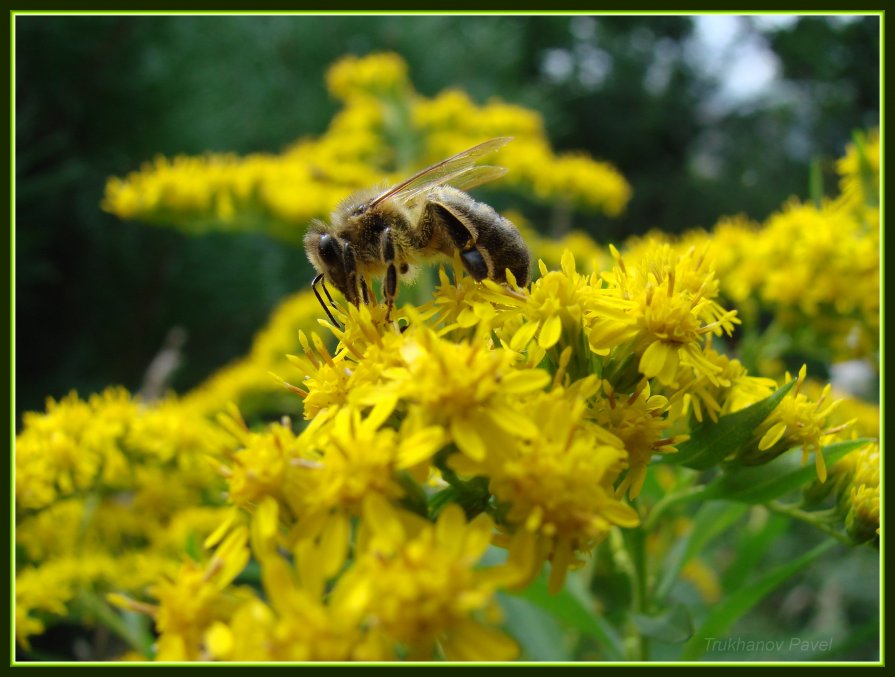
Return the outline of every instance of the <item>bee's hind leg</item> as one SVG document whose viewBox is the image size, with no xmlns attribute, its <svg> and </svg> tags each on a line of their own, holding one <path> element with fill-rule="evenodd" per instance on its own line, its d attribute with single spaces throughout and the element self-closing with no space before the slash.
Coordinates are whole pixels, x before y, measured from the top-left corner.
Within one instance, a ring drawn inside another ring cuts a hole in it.
<svg viewBox="0 0 895 677">
<path fill-rule="evenodd" d="M 475 247 L 459 253 L 464 267 L 471 276 L 477 281 L 481 281 L 489 276 L 489 270 L 485 259 L 480 251 Z"/>
<path fill-rule="evenodd" d="M 395 249 L 391 229 L 387 227 L 383 230 L 381 238 L 381 247 L 382 259 L 387 265 L 383 289 L 387 305 L 386 322 L 390 322 L 390 316 L 395 300 L 397 292 L 398 271 L 395 262 Z"/>
<path fill-rule="evenodd" d="M 361 274 L 360 279 L 360 285 L 363 301 L 365 305 L 369 305 L 371 297 L 373 297 L 372 292 L 365 278 Z"/>
</svg>

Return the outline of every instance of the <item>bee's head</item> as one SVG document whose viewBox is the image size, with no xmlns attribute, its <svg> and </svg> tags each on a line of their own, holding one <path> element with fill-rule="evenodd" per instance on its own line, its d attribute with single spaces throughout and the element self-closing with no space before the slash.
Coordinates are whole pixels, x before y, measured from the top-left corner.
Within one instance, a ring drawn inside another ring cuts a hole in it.
<svg viewBox="0 0 895 677">
<path fill-rule="evenodd" d="M 357 304 L 358 293 L 356 287 L 356 281 L 352 286 L 350 273 L 354 272 L 354 257 L 348 250 L 349 244 L 318 226 L 312 226 L 305 235 L 304 243 L 308 258 L 317 271 L 323 275 L 326 281 L 341 292 L 349 302 Z"/>
</svg>

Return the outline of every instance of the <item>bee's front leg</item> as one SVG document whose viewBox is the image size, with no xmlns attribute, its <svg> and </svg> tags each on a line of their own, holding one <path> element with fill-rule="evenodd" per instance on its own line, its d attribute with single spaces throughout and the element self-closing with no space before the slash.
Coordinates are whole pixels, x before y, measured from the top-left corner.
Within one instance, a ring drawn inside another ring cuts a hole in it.
<svg viewBox="0 0 895 677">
<path fill-rule="evenodd" d="M 390 314 L 393 307 L 397 291 L 398 272 L 395 263 L 395 249 L 391 229 L 387 227 L 383 230 L 381 237 L 381 250 L 383 262 L 387 264 L 387 269 L 384 284 L 384 293 L 387 305 L 386 322 L 390 321 Z"/>
</svg>

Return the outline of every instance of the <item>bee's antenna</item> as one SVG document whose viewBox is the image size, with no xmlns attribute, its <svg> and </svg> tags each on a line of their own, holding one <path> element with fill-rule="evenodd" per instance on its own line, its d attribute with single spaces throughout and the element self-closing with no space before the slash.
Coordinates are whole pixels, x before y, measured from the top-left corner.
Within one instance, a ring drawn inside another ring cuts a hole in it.
<svg viewBox="0 0 895 677">
<path fill-rule="evenodd" d="M 312 282 L 312 289 L 319 303 L 335 326 L 341 329 L 341 325 L 334 317 L 328 306 L 323 300 L 317 289 L 318 283 L 321 284 L 326 296 L 333 308 L 337 308 L 326 286 L 323 273 L 316 276 Z"/>
</svg>

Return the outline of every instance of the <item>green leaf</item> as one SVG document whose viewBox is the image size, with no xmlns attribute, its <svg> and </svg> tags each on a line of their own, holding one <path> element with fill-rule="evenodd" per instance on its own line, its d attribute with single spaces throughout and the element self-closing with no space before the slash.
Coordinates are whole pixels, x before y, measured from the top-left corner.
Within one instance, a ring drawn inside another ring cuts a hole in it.
<svg viewBox="0 0 895 677">
<path fill-rule="evenodd" d="M 488 480 L 483 477 L 476 477 L 463 481 L 451 470 L 445 466 L 440 466 L 443 476 L 450 486 L 432 495 L 428 500 L 428 511 L 430 519 L 436 519 L 440 513 L 448 503 L 457 503 L 462 507 L 466 515 L 470 519 L 487 510 L 489 506 L 490 495 L 488 487 Z"/>
<path fill-rule="evenodd" d="M 655 596 L 658 601 L 664 600 L 671 590 L 680 572 L 689 560 L 701 551 L 709 541 L 725 531 L 743 515 L 748 508 L 740 504 L 719 505 L 716 501 L 703 505 L 696 514 L 692 528 L 687 536 L 678 540 L 671 549 L 663 564 L 656 590 Z"/>
<path fill-rule="evenodd" d="M 551 615 L 522 598 L 499 592 L 497 596 L 504 613 L 506 629 L 519 643 L 523 650 L 523 659 L 537 661 L 570 661 L 574 658 L 570 650 L 568 638 L 556 619 Z"/>
<path fill-rule="evenodd" d="M 867 206 L 875 207 L 879 205 L 878 185 L 875 174 L 870 164 L 866 148 L 866 144 L 867 138 L 863 132 L 856 130 L 853 134 L 853 141 L 855 145 L 857 153 L 859 169 L 859 174 L 863 191 L 866 197 Z"/>
<path fill-rule="evenodd" d="M 782 564 L 747 586 L 742 587 L 714 607 L 706 619 L 685 647 L 681 657 L 684 660 L 695 660 L 702 656 L 710 639 L 719 639 L 726 630 L 735 622 L 781 584 L 830 549 L 837 541 L 828 539 L 795 560 Z"/>
<path fill-rule="evenodd" d="M 662 462 L 682 465 L 701 470 L 714 466 L 738 450 L 752 438 L 755 430 L 773 411 L 782 399 L 795 384 L 794 380 L 777 389 L 774 393 L 764 399 L 736 412 L 721 417 L 715 422 L 707 420 L 692 430 L 690 438 L 678 446 L 678 452 L 674 454 L 667 454 L 662 457 Z"/>
<path fill-rule="evenodd" d="M 741 585 L 751 572 L 755 571 L 760 560 L 771 548 L 790 525 L 790 520 L 781 516 L 764 511 L 766 518 L 760 526 L 754 527 L 747 523 L 746 528 L 740 532 L 741 536 L 736 546 L 734 559 L 726 569 L 722 577 L 722 587 L 725 592 L 732 591 Z"/>
<path fill-rule="evenodd" d="M 399 471 L 396 476 L 399 483 L 404 490 L 405 494 L 400 503 L 408 510 L 424 517 L 428 516 L 429 508 L 425 491 L 413 478 L 407 471 Z"/>
<path fill-rule="evenodd" d="M 541 575 L 530 585 L 517 595 L 522 598 L 551 614 L 563 624 L 597 640 L 607 653 L 607 660 L 621 660 L 625 654 L 621 639 L 613 627 L 593 609 L 585 590 L 582 601 L 578 594 L 573 594 L 569 589 L 574 587 L 574 578 L 569 578 L 565 587 L 557 594 L 550 594 L 545 576 Z"/>
<path fill-rule="evenodd" d="M 791 452 L 781 456 L 769 463 L 759 466 L 728 466 L 723 473 L 706 487 L 704 497 L 753 504 L 760 504 L 779 498 L 797 490 L 812 481 L 816 476 L 815 465 L 801 465 L 796 459 L 797 454 Z M 827 465 L 831 465 L 848 453 L 872 441 L 866 438 L 829 444 L 822 449 Z"/>
<path fill-rule="evenodd" d="M 693 635 L 693 624 L 691 615 L 685 606 L 681 604 L 675 604 L 654 617 L 636 613 L 630 614 L 630 618 L 643 636 L 670 644 L 679 644 L 688 640 Z"/>
</svg>

